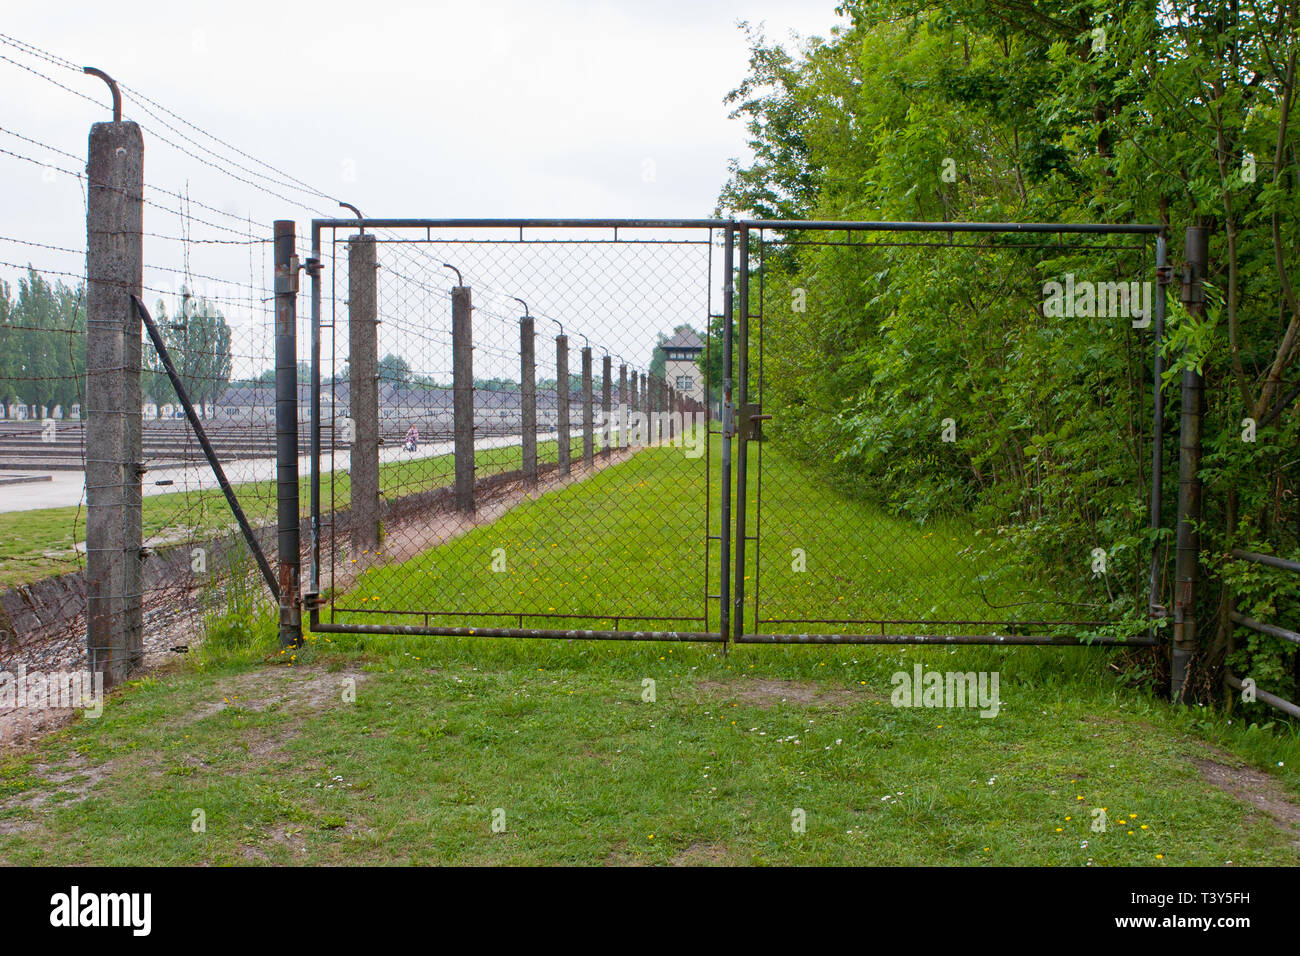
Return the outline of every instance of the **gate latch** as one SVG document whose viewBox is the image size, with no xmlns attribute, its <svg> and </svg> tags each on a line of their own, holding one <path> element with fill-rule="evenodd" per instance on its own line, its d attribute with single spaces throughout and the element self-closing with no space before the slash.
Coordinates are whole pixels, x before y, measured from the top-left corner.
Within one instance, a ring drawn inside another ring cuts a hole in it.
<svg viewBox="0 0 1300 956">
<path fill-rule="evenodd" d="M 738 426 L 739 436 L 742 441 L 748 441 L 754 438 L 758 431 L 756 422 L 771 420 L 773 416 L 769 414 L 761 414 L 761 405 L 754 403 L 747 403 L 740 407 L 739 421 Z"/>
</svg>

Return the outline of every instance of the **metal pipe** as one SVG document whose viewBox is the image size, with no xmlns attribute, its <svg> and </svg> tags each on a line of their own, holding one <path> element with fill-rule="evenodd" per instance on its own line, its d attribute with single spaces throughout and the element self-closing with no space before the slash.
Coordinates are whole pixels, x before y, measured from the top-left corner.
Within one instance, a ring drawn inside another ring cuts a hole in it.
<svg viewBox="0 0 1300 956">
<path fill-rule="evenodd" d="M 1157 235 L 1156 254 L 1157 285 L 1154 308 L 1153 407 L 1152 468 L 1150 504 L 1150 526 L 1153 532 L 1148 595 L 1148 613 L 1154 617 L 1167 615 L 1167 609 L 1159 603 L 1161 595 L 1160 584 L 1161 549 L 1157 534 L 1162 528 L 1163 493 L 1164 399 L 1162 380 L 1164 370 L 1163 347 L 1166 316 L 1166 289 L 1169 279 L 1167 260 L 1167 240 L 1165 234 Z M 1157 634 L 1154 620 L 1148 632 L 1153 637 Z"/>
<path fill-rule="evenodd" d="M 170 352 L 149 312 L 139 297 L 132 294 L 131 299 L 147 331 L 206 458 L 231 509 L 242 533 L 269 589 L 278 602 L 280 594 L 276 578 L 237 498 L 193 405 L 182 380 L 176 370 Z"/>
<path fill-rule="evenodd" d="M 355 213 L 359 229 L 359 235 L 365 235 L 365 228 L 364 217 L 360 210 L 352 204 L 340 201 L 339 206 L 346 208 Z"/>
<path fill-rule="evenodd" d="M 479 219 L 372 218 L 367 221 L 371 229 L 436 228 L 460 229 L 465 228 L 551 229 L 564 228 L 643 228 L 647 229 L 720 228 L 730 225 L 730 220 L 710 219 L 657 220 L 652 219 Z M 315 221 L 326 227 L 344 227 L 355 224 L 355 220 L 323 218 Z"/>
<path fill-rule="evenodd" d="M 1300 562 L 1272 555 L 1250 552 L 1239 549 L 1233 549 L 1230 553 L 1232 557 L 1294 572 L 1300 573 Z"/>
<path fill-rule="evenodd" d="M 1258 633 L 1288 641 L 1300 645 L 1300 633 L 1273 625 L 1264 623 L 1235 611 L 1229 613 L 1230 619 L 1236 624 L 1255 631 Z"/>
<path fill-rule="evenodd" d="M 122 122 L 122 100 L 120 91 L 115 80 L 102 70 L 92 67 L 83 67 L 83 73 L 96 76 L 107 84 L 111 92 L 113 103 L 113 122 L 118 123 Z"/>
<path fill-rule="evenodd" d="M 951 645 L 1020 645 L 1086 647 L 1110 647 L 1155 646 L 1162 642 L 1143 637 L 1127 639 L 1110 637 L 1097 637 L 1085 642 L 1077 638 L 1039 635 L 919 635 L 851 634 L 747 634 L 741 633 L 734 638 L 735 643 L 754 644 L 815 644 L 910 645 L 946 644 Z"/>
<path fill-rule="evenodd" d="M 744 220 L 737 223 L 742 229 L 787 231 L 800 230 L 838 230 L 864 232 L 879 231 L 883 232 L 984 233 L 1115 234 L 1162 234 L 1167 228 L 1159 224 L 1104 224 L 1078 223 L 1074 224 L 973 222 L 863 221 L 813 220 L 797 221 L 770 220 Z"/>
<path fill-rule="evenodd" d="M 1257 700 L 1264 702 L 1294 717 L 1300 718 L 1300 705 L 1254 687 L 1253 692 Z M 1225 682 L 1234 689 L 1243 690 L 1244 686 L 1243 682 L 1228 670 L 1225 674 Z"/>
<path fill-rule="evenodd" d="M 798 221 L 705 219 L 452 219 L 390 218 L 367 220 L 370 228 L 502 228 L 517 229 L 528 228 L 549 229 L 564 228 L 725 229 L 741 226 L 751 229 L 772 229 L 776 230 L 817 229 L 859 231 L 1010 233 L 1086 234 L 1159 234 L 1167 231 L 1165 226 L 1158 224 L 987 223 L 979 222 L 914 222 L 811 220 Z M 324 227 L 344 227 L 355 224 L 355 220 L 345 219 L 314 219 Z"/>
<path fill-rule="evenodd" d="M 738 432 L 736 488 L 734 583 L 732 624 L 735 642 L 740 643 L 743 635 L 744 622 L 748 456 L 748 426 L 740 422 L 740 417 L 746 414 L 749 400 L 748 385 L 749 252 L 749 229 L 743 222 L 739 227 L 739 260 L 737 334 L 739 341 L 739 360 L 736 371 L 740 395 L 732 410 L 732 430 Z"/>
<path fill-rule="evenodd" d="M 1177 524 L 1173 645 L 1171 659 L 1171 700 L 1185 702 L 1189 664 L 1197 648 L 1197 625 L 1196 612 L 1199 540 L 1198 528 L 1201 517 L 1201 493 L 1199 475 L 1201 455 L 1201 406 L 1203 399 L 1203 380 L 1193 367 L 1183 370 L 1181 392 L 1179 490 L 1179 515 Z M 1189 313 L 1198 318 L 1203 316 L 1205 307 L 1203 283 L 1207 267 L 1208 236 L 1205 227 L 1192 226 L 1187 228 L 1185 242 L 1185 269 L 1181 297 Z"/>
<path fill-rule="evenodd" d="M 321 520 L 320 513 L 321 401 L 321 305 L 322 301 L 321 272 L 320 229 L 313 227 L 311 241 L 312 252 L 308 267 L 311 284 L 311 351 L 310 462 L 310 480 L 309 497 L 310 523 L 308 609 L 312 625 L 318 620 L 318 600 L 320 593 L 320 540 Z"/>
<path fill-rule="evenodd" d="M 723 396 L 720 414 L 722 421 L 721 461 L 720 540 L 721 557 L 719 598 L 720 632 L 723 636 L 725 653 L 730 634 L 731 569 L 730 543 L 731 519 L 732 434 L 730 424 L 734 420 L 731 414 L 732 400 L 733 299 L 734 285 L 734 227 L 728 224 L 724 232 L 723 333 L 722 380 Z"/>
<path fill-rule="evenodd" d="M 446 627 L 411 625 L 366 625 L 321 623 L 315 630 L 322 633 L 336 633 L 392 635 L 468 636 L 516 638 L 551 638 L 575 640 L 658 641 L 677 642 L 721 642 L 722 635 L 712 632 L 658 631 L 570 630 L 554 630 L 523 628 L 500 628 Z"/>
</svg>

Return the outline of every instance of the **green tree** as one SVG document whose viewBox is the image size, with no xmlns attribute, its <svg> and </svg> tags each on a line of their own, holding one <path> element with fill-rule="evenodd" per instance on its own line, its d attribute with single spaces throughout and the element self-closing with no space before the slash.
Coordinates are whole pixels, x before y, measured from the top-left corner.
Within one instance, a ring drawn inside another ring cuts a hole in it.
<svg viewBox="0 0 1300 956">
<path fill-rule="evenodd" d="M 393 353 L 389 353 L 379 360 L 378 367 L 380 381 L 401 385 L 409 385 L 413 380 L 413 374 L 409 363 L 402 357 Z"/>
<path fill-rule="evenodd" d="M 191 401 L 198 405 L 217 401 L 230 384 L 232 365 L 231 330 L 223 315 L 214 304 L 202 297 L 194 298 L 183 289 L 175 318 L 170 317 L 166 305 L 161 299 L 156 302 L 153 317 L 159 327 L 177 373 Z M 178 398 L 160 357 L 146 344 L 144 392 L 157 404 L 177 403 Z"/>
<path fill-rule="evenodd" d="M 0 318 L 0 392 L 7 403 L 19 402 L 43 407 L 52 413 L 56 407 L 62 407 L 66 415 L 72 405 L 80 402 L 84 377 L 85 333 L 84 287 L 71 288 L 59 280 L 52 284 L 31 266 L 25 277 L 20 278 L 17 297 L 11 299 L 9 285 L 0 283 Z"/>
<path fill-rule="evenodd" d="M 734 166 L 718 207 L 768 216 L 839 219 L 1170 223 L 1170 262 L 1179 260 L 1184 225 L 1204 225 L 1211 235 L 1211 305 L 1202 323 L 1170 308 L 1170 361 L 1185 353 L 1204 370 L 1207 386 L 1204 548 L 1217 555 L 1235 545 L 1295 555 L 1300 477 L 1286 452 L 1300 441 L 1294 362 L 1300 351 L 1298 153 L 1294 117 L 1299 32 L 1295 5 L 1036 2 L 1025 0 L 845 0 L 846 26 L 824 38 L 781 46 L 751 32 L 750 73 L 728 99 L 749 130 L 752 160 Z M 1068 272 L 1103 279 L 1152 276 L 1150 254 L 1104 242 L 954 241 L 943 250 L 897 244 L 897 236 L 865 236 L 856 247 L 792 245 L 779 231 L 753 237 L 750 300 L 762 314 L 766 411 L 777 413 L 767 436 L 831 472 L 838 483 L 918 521 L 960 510 L 996 532 L 1003 550 L 1078 587 L 1083 602 L 1110 605 L 1145 627 L 1146 499 L 1151 332 L 1043 313 L 1042 284 Z M 1237 667 L 1267 676 L 1271 687 L 1295 695 L 1295 649 L 1240 631 Z M 1081 540 L 1107 542 L 1122 594 L 1101 590 L 1076 559 Z M 1265 587 L 1243 582 L 1261 616 L 1300 612 L 1295 584 Z M 1222 660 L 1230 630 L 1209 593 L 1202 617 L 1214 621 L 1201 664 L 1211 668 Z M 937 448 L 933 438 L 940 415 L 960 422 L 957 441 Z M 1167 447 L 1165 500 L 1176 498 L 1175 448 Z M 1242 420 L 1265 421 L 1257 442 L 1241 441 Z M 1170 393 L 1167 428 L 1176 428 L 1177 394 Z"/>
</svg>

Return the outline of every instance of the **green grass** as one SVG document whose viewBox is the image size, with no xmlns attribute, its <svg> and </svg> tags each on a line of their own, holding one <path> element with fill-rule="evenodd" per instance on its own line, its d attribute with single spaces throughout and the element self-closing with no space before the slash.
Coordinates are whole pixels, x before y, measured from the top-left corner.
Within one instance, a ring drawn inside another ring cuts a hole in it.
<svg viewBox="0 0 1300 956">
<path fill-rule="evenodd" d="M 75 571 L 84 566 L 84 558 L 74 550 L 75 544 L 85 540 L 85 507 L 68 506 L 55 508 L 0 513 L 0 588 L 29 584 L 43 578 Z M 236 523 L 219 488 L 200 491 L 182 491 L 148 496 L 143 499 L 143 531 L 146 539 L 156 536 L 184 540 L 234 528 Z M 384 463 L 380 469 L 381 491 L 390 498 L 452 483 L 454 472 L 453 454 Z M 270 480 L 234 484 L 241 505 L 253 526 L 275 521 L 276 483 Z M 480 477 L 521 468 L 521 451 L 518 446 L 479 450 L 476 454 L 476 472 Z M 322 475 L 322 496 L 327 508 L 332 495 L 340 507 L 347 507 L 350 491 L 349 472 L 341 470 Z M 555 462 L 558 442 L 541 440 L 538 447 L 539 462 Z M 300 500 L 305 511 L 309 501 L 309 475 L 300 478 Z M 572 442 L 576 452 L 581 453 L 581 438 Z M 340 457 L 340 464 L 346 466 L 346 451 Z"/>
<path fill-rule="evenodd" d="M 687 459 L 679 448 L 642 449 L 629 461 L 531 502 L 411 561 L 369 567 L 352 593 L 335 598 L 336 621 L 358 623 L 419 623 L 427 611 L 440 615 L 430 623 L 483 627 L 508 623 L 473 611 L 491 609 L 516 615 L 513 624 L 548 627 L 543 614 L 568 618 L 550 626 L 635 629 L 637 618 L 675 618 L 679 630 L 718 628 L 717 601 L 705 602 L 705 593 L 716 593 L 720 565 L 716 538 L 720 524 L 720 460 Z M 756 450 L 748 500 L 748 532 L 761 531 L 761 545 L 749 542 L 745 575 L 747 632 L 754 629 L 756 606 L 765 631 L 832 632 L 877 631 L 877 625 L 822 623 L 820 619 L 921 620 L 926 623 L 890 631 L 943 632 L 942 620 L 1041 618 L 1042 606 L 1003 608 L 1041 591 L 1007 569 L 995 569 L 976 529 L 955 518 L 922 527 L 841 495 L 771 448 L 766 451 L 759 488 Z M 962 632 L 999 630 L 962 625 Z M 766 622 L 794 618 L 782 626 Z"/>
<path fill-rule="evenodd" d="M 276 652 L 271 622 L 251 612 L 203 654 L 133 684 L 110 700 L 102 719 L 81 721 L 0 762 L 0 861 L 10 863 L 222 864 L 227 863 L 674 863 L 1066 865 L 1297 865 L 1297 834 L 1200 777 L 1197 758 L 1259 767 L 1284 803 L 1300 793 L 1300 739 L 1291 727 L 1258 728 L 1242 715 L 1176 708 L 1122 683 L 1103 666 L 1112 652 L 1083 648 L 785 647 L 602 643 L 558 640 L 314 635 L 296 655 Z M 593 621 L 648 608 L 695 613 L 702 579 L 670 562 L 703 559 L 703 464 L 674 462 L 670 450 L 649 450 L 402 565 L 378 566 L 351 597 L 415 603 L 431 594 L 529 612 L 549 607 Z M 998 671 L 1002 709 L 994 719 L 969 709 L 894 708 L 890 677 L 918 663 L 935 670 Z M 840 526 L 806 528 L 811 556 L 856 521 L 900 544 L 926 532 L 841 501 Z M 913 598 L 949 580 L 942 568 L 910 583 Z M 873 611 L 869 590 L 844 587 L 855 614 Z M 772 459 L 768 478 L 796 477 L 796 465 Z M 491 548 L 506 547 L 508 572 L 489 571 Z M 1108 829 L 1094 833 L 1092 810 L 1106 808 Z M 800 590 L 773 584 L 773 597 L 799 600 Z M 204 811 L 206 832 L 193 833 L 194 810 Z M 806 815 L 805 833 L 790 826 L 797 809 Z M 355 702 L 343 699 L 343 681 L 355 681 Z M 493 832 L 494 811 L 504 811 L 505 832 Z"/>
</svg>

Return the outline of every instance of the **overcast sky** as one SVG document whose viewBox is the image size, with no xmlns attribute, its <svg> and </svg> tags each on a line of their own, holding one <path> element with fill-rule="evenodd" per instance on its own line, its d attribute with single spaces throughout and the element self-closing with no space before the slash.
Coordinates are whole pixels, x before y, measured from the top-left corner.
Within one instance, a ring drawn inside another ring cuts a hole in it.
<svg viewBox="0 0 1300 956">
<path fill-rule="evenodd" d="M 471 2 L 404 5 L 356 1 L 349 3 L 8 3 L 0 32 L 81 65 L 96 65 L 195 125 L 331 196 L 349 200 L 373 217 L 706 217 L 711 213 L 730 158 L 745 156 L 743 125 L 728 118 L 723 98 L 747 73 L 747 47 L 737 21 L 763 22 L 769 38 L 826 34 L 835 22 L 834 0 L 657 0 L 653 2 Z M 228 214 L 191 209 L 193 218 L 263 232 L 276 217 L 309 221 L 313 213 L 219 173 L 161 138 L 227 164 L 268 171 L 164 116 L 176 132 L 160 127 L 127 93 L 126 114 L 146 127 L 146 181 Z M 89 123 L 108 118 L 106 110 L 0 59 L 0 148 L 38 159 L 48 167 L 82 170 Z M 77 179 L 0 153 L 0 236 L 84 249 L 84 192 Z M 190 247 L 191 271 L 258 287 L 265 280 L 262 250 Z M 0 43 L 0 53 L 107 104 L 104 84 Z M 0 261 L 82 272 L 77 255 L 0 242 Z M 236 234 L 147 209 L 146 232 L 214 238 Z M 145 256 L 150 267 L 184 269 L 184 251 L 174 239 L 149 240 Z M 329 201 L 279 189 L 319 213 L 336 214 Z M 171 289 L 180 273 L 146 273 L 146 286 Z M 80 158 L 73 159 L 16 138 L 15 133 Z M 250 320 L 231 302 L 226 309 L 237 322 Z M 180 204 L 155 191 L 152 199 L 173 208 Z"/>
</svg>

